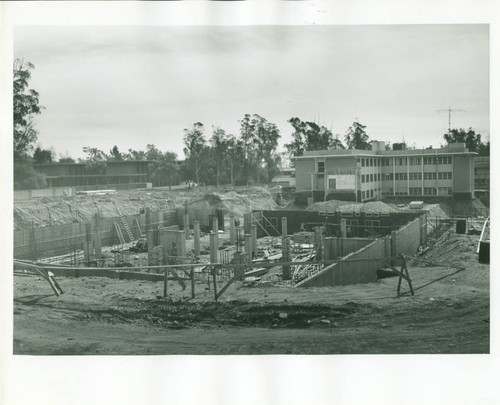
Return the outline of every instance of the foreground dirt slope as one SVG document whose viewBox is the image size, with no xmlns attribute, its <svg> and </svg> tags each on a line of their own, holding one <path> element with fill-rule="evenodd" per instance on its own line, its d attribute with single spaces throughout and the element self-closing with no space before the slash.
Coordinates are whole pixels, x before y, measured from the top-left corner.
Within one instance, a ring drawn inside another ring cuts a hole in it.
<svg viewBox="0 0 500 405">
<path fill-rule="evenodd" d="M 439 266 L 414 263 L 408 267 L 415 289 L 415 297 L 407 294 L 395 299 L 397 278 L 386 278 L 370 284 L 325 288 L 245 287 L 240 284 L 231 286 L 216 306 L 212 291 L 206 291 L 206 284 L 196 284 L 196 300 L 189 299 L 189 292 L 173 282 L 168 285 L 169 297 L 162 299 L 163 283 L 90 278 L 57 278 L 65 294 L 55 298 L 46 282 L 35 277 L 15 277 L 14 282 L 14 353 L 49 355 L 89 354 L 134 355 L 155 354 L 274 354 L 297 353 L 309 354 L 362 353 L 489 353 L 489 265 L 478 264 L 474 251 L 477 236 L 454 235 L 450 238 L 460 251 L 449 251 Z"/>
</svg>

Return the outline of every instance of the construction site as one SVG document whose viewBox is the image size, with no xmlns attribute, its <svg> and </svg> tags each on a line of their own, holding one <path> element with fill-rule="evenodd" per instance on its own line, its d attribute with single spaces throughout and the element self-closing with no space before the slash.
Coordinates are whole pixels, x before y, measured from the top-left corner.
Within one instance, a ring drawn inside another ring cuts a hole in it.
<svg viewBox="0 0 500 405">
<path fill-rule="evenodd" d="M 438 202 L 403 201 L 354 203 L 334 200 L 298 206 L 278 188 L 254 188 L 227 191 L 146 189 L 136 190 L 99 190 L 78 195 L 21 199 L 14 202 L 14 353 L 19 354 L 232 354 L 465 353 L 489 353 L 489 211 L 479 200 Z"/>
</svg>

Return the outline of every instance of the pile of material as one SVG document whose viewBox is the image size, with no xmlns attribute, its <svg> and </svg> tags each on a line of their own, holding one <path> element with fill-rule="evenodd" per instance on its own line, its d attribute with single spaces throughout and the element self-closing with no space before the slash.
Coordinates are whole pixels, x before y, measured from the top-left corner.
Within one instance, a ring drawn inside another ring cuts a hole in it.
<svg viewBox="0 0 500 405">
<path fill-rule="evenodd" d="M 315 203 L 307 208 L 308 211 L 327 212 L 333 212 L 337 211 L 346 212 L 356 212 L 379 213 L 386 213 L 397 212 L 396 209 L 381 201 L 375 201 L 364 203 L 354 203 L 343 201 L 333 200 L 322 202 Z"/>
<path fill-rule="evenodd" d="M 440 204 L 428 204 L 423 207 L 423 210 L 428 212 L 427 213 L 428 217 L 433 218 L 438 218 L 442 219 L 450 217 L 449 216 Z"/>
<path fill-rule="evenodd" d="M 142 210 L 149 209 L 155 211 L 173 209 L 174 205 L 170 199 L 159 199 L 145 193 L 141 195 L 107 195 L 103 196 L 95 195 L 80 195 L 72 197 L 56 197 L 36 199 L 15 202 L 14 211 L 14 229 L 24 229 L 28 227 L 50 226 L 60 224 L 75 222 L 87 222 L 92 220 L 96 215 L 100 217 L 116 217 L 122 215 L 130 215 L 139 214 Z"/>
<path fill-rule="evenodd" d="M 239 217 L 242 217 L 244 213 L 254 210 L 270 210 L 277 209 L 278 207 L 271 193 L 266 189 L 259 187 L 253 187 L 246 191 L 242 192 L 231 191 L 224 193 L 220 193 L 214 192 L 205 194 L 193 201 L 189 202 L 188 206 L 195 207 L 205 207 L 209 208 L 222 209 Z"/>
<path fill-rule="evenodd" d="M 71 197 L 55 197 L 16 201 L 14 209 L 14 223 L 15 229 L 25 229 L 32 226 L 49 226 L 66 223 L 91 221 L 96 215 L 100 217 L 116 217 L 122 215 L 136 215 L 147 209 L 154 211 L 167 211 L 183 206 L 186 202 L 190 206 L 223 209 L 240 217 L 245 213 L 254 210 L 272 210 L 278 207 L 274 200 L 273 195 L 266 189 L 259 187 L 254 187 L 242 192 L 231 191 L 224 193 L 211 192 L 205 193 L 197 190 L 185 191 L 121 191 L 111 195 L 79 195 Z"/>
</svg>

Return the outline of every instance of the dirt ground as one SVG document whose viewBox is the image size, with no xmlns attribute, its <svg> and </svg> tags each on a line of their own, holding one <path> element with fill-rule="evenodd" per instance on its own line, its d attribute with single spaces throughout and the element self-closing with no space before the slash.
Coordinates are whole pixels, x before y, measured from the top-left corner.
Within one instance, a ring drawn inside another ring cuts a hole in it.
<svg viewBox="0 0 500 405">
<path fill-rule="evenodd" d="M 431 250 L 427 253 L 434 263 L 413 262 L 408 267 L 416 295 L 410 296 L 407 284 L 403 282 L 404 294 L 396 299 L 397 278 L 384 278 L 375 283 L 324 288 L 297 288 L 274 286 L 247 287 L 238 282 L 229 287 L 216 305 L 211 290 L 202 282 L 196 283 L 196 298 L 191 300 L 189 285 L 185 291 L 174 280 L 168 283 L 168 298 L 163 298 L 163 282 L 133 281 L 93 277 L 56 278 L 65 293 L 56 298 L 45 279 L 31 276 L 15 276 L 14 281 L 14 354 L 35 355 L 144 355 L 177 354 L 310 354 L 490 353 L 489 265 L 479 264 L 475 252 L 478 236 L 449 234 L 445 235 L 451 248 L 442 256 Z"/>
</svg>

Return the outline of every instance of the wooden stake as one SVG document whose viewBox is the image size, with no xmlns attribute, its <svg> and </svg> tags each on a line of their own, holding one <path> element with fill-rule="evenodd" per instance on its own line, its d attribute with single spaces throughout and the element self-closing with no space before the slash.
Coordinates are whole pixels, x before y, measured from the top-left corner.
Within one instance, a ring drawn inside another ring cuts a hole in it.
<svg viewBox="0 0 500 405">
<path fill-rule="evenodd" d="M 195 277 L 194 266 L 192 266 L 190 271 L 191 285 L 191 298 L 194 299 L 195 297 Z"/>
<path fill-rule="evenodd" d="M 212 268 L 213 275 L 213 279 L 214 293 L 215 300 L 217 303 L 218 298 L 217 289 L 216 272 L 216 268 L 214 265 Z"/>
</svg>

